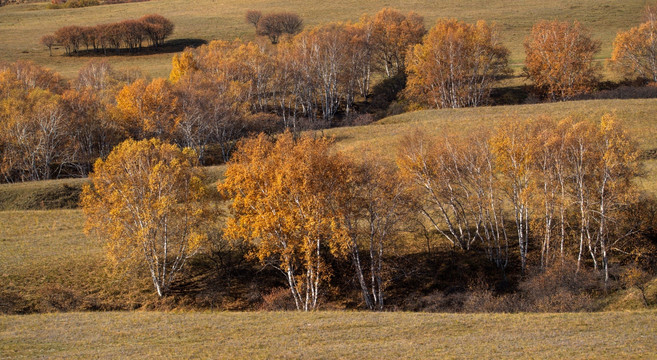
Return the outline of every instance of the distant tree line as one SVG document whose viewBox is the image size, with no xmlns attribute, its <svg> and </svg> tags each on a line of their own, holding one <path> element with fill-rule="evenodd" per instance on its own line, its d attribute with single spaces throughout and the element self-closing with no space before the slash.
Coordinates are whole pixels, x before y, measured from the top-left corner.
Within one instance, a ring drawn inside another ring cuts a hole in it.
<svg viewBox="0 0 657 360">
<path fill-rule="evenodd" d="M 143 2 L 150 0 L 52 0 L 50 4 L 47 5 L 48 9 L 58 9 L 73 8 L 77 8 L 107 4 L 118 4 L 122 3 Z"/>
<path fill-rule="evenodd" d="M 59 45 L 64 48 L 66 55 L 78 54 L 81 49 L 90 50 L 99 53 L 105 53 L 109 50 L 118 50 L 124 48 L 133 51 L 141 50 L 145 43 L 155 47 L 163 45 L 166 38 L 173 33 L 174 25 L 171 21 L 158 14 L 150 14 L 135 20 L 125 20 L 117 23 L 105 24 L 87 27 L 72 25 L 60 28 L 53 35 L 46 35 L 41 38 L 41 43 L 51 50 L 53 46 Z"/>
</svg>

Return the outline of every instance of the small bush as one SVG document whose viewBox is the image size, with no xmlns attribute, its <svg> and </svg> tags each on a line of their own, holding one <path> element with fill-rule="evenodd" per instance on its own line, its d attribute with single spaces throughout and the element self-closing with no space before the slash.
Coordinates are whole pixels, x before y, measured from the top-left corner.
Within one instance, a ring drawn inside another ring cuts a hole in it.
<svg viewBox="0 0 657 360">
<path fill-rule="evenodd" d="M 262 296 L 263 301 L 259 309 L 266 311 L 273 311 L 294 310 L 296 309 L 289 289 L 280 287 L 272 289 L 269 293 Z"/>
<path fill-rule="evenodd" d="M 530 276 L 519 284 L 523 302 L 523 311 L 544 312 L 558 312 L 591 311 L 595 309 L 595 304 L 591 295 L 600 290 L 600 282 L 595 272 L 588 269 L 581 269 L 577 273 L 575 261 L 567 261 L 563 264 L 558 265 Z"/>
<path fill-rule="evenodd" d="M 53 312 L 55 311 L 62 312 L 78 310 L 79 306 L 82 302 L 81 298 L 76 293 L 69 289 L 64 288 L 59 285 L 52 285 L 42 288 L 39 292 L 41 302 L 37 305 L 39 312 Z"/>
<path fill-rule="evenodd" d="M 8 290 L 0 290 L 0 314 L 24 314 L 34 312 L 35 310 L 28 300 L 20 293 L 16 291 Z"/>
</svg>

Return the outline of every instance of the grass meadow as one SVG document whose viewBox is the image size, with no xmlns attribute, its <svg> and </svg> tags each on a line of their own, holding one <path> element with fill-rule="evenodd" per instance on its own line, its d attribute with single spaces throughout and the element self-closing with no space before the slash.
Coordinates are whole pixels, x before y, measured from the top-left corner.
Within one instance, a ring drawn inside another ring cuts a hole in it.
<svg viewBox="0 0 657 360">
<path fill-rule="evenodd" d="M 295 0 L 286 1 L 276 0 L 200 0 L 196 1 L 176 0 L 151 0 L 153 1 L 70 9 L 46 9 L 47 2 L 33 3 L 0 7 L 0 61 L 31 60 L 62 73 L 66 78 L 72 78 L 89 57 L 63 57 L 63 49 L 54 50 L 54 56 L 50 57 L 46 48 L 39 43 L 40 37 L 66 25 L 74 24 L 87 26 L 135 18 L 151 13 L 159 13 L 173 21 L 177 27 L 170 41 L 184 43 L 186 39 L 209 40 L 241 38 L 248 41 L 255 37 L 253 27 L 243 21 L 244 13 L 249 9 L 258 9 L 264 12 L 286 10 L 299 13 L 308 27 L 332 21 L 356 21 L 364 13 L 372 14 L 384 7 L 393 7 L 405 11 L 414 11 L 424 16 L 427 27 L 431 27 L 438 18 L 451 17 L 470 22 L 480 19 L 498 23 L 505 44 L 511 51 L 510 61 L 518 70 L 524 60 L 523 41 L 536 21 L 557 19 L 567 21 L 577 20 L 590 29 L 594 38 L 602 42 L 602 48 L 598 57 L 602 59 L 610 57 L 614 38 L 619 31 L 636 25 L 640 22 L 645 0 L 583 0 L 574 2 L 567 0 L 542 1 L 536 0 L 456 0 L 434 1 L 430 0 L 394 1 L 373 0 L 369 1 L 341 0 L 326 2 Z M 159 77 L 169 76 L 172 53 L 128 56 L 111 56 L 109 60 L 116 69 L 140 69 L 150 76 Z"/>
<path fill-rule="evenodd" d="M 654 330 L 657 311 L 548 314 L 458 314 L 335 312 L 300 313 L 296 312 L 209 313 L 205 312 L 170 313 L 152 312 L 68 313 L 0 317 L 0 351 L 4 356 L 17 359 L 38 357 L 59 358 L 242 358 L 246 359 L 275 358 L 442 358 L 475 358 L 506 359 L 529 358 L 556 359 L 647 359 L 657 357 L 657 334 Z"/>
</svg>

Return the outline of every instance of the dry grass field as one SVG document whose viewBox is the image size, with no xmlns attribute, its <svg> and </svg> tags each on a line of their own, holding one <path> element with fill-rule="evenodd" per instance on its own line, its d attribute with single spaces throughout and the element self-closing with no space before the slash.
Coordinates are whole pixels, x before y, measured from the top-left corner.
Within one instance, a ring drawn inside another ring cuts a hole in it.
<svg viewBox="0 0 657 360">
<path fill-rule="evenodd" d="M 328 312 L 300 313 L 289 312 L 219 313 L 162 313 L 158 312 L 74 313 L 19 316 L 0 316 L 0 352 L 2 356 L 15 359 L 40 357 L 57 358 L 236 358 L 253 359 L 276 358 L 351 358 L 355 359 L 426 358 L 450 359 L 454 358 L 501 359 L 535 358 L 548 359 L 648 359 L 657 357 L 657 333 L 654 328 L 657 317 L 657 311 L 545 314 L 459 314 Z"/>
<path fill-rule="evenodd" d="M 527 36 L 533 24 L 540 19 L 578 20 L 590 29 L 594 38 L 602 41 L 601 59 L 609 57 L 617 31 L 626 29 L 639 23 L 645 0 L 583 0 L 574 2 L 567 0 L 542 1 L 534 0 L 459 0 L 433 1 L 429 0 L 395 1 L 374 0 L 370 1 L 342 0 L 327 2 L 296 0 L 287 1 L 253 0 L 201 0 L 197 1 L 175 0 L 154 0 L 143 2 L 72 9 L 46 9 L 46 2 L 0 7 L 0 60 L 9 62 L 21 59 L 31 60 L 60 72 L 66 77 L 73 77 L 79 68 L 89 57 L 62 57 L 63 49 L 54 50 L 55 56 L 49 58 L 47 49 L 39 44 L 40 37 L 66 25 L 92 25 L 139 17 L 151 13 L 159 13 L 172 20 L 176 25 L 176 30 L 170 40 L 180 43 L 187 39 L 205 40 L 242 38 L 247 40 L 255 38 L 253 28 L 242 19 L 247 9 L 259 9 L 265 12 L 281 10 L 295 11 L 302 16 L 307 27 L 332 21 L 357 21 L 362 13 L 372 14 L 386 6 L 406 11 L 415 11 L 424 16 L 426 25 L 430 28 L 437 18 L 452 17 L 471 22 L 481 19 L 498 23 L 505 43 L 511 51 L 511 62 L 517 66 L 524 61 L 523 39 Z M 168 76 L 172 54 L 152 54 L 150 55 L 114 56 L 109 60 L 118 69 L 139 68 L 151 76 Z"/>
</svg>

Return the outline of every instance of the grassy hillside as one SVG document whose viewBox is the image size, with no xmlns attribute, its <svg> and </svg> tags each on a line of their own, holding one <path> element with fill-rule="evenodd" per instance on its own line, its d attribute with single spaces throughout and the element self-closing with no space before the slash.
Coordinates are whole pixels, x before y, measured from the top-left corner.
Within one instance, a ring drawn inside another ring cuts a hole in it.
<svg viewBox="0 0 657 360">
<path fill-rule="evenodd" d="M 221 358 L 483 358 L 507 359 L 539 357 L 544 359 L 653 358 L 657 355 L 656 311 L 627 312 L 552 314 L 476 314 L 366 313 L 323 312 L 311 313 L 131 313 L 80 313 L 16 316 L 0 316 L 0 353 L 12 358 L 52 357 L 61 358 L 173 357 Z"/>
<path fill-rule="evenodd" d="M 46 10 L 46 2 L 0 7 L 0 60 L 9 61 L 28 59 L 57 70 L 67 77 L 72 77 L 88 58 L 60 56 L 62 49 L 54 51 L 58 56 L 49 57 L 47 49 L 39 44 L 40 37 L 63 26 L 73 24 L 92 25 L 139 17 L 149 13 L 159 13 L 171 19 L 177 25 L 172 40 L 182 44 L 184 39 L 198 39 L 203 40 L 243 38 L 251 39 L 255 36 L 252 26 L 245 23 L 243 17 L 246 9 L 259 9 L 264 11 L 287 10 L 298 12 L 310 26 L 331 21 L 355 21 L 364 13 L 373 13 L 386 6 L 398 8 L 404 11 L 414 10 L 424 16 L 429 28 L 438 18 L 452 17 L 471 22 L 482 19 L 499 23 L 504 43 L 511 49 L 511 62 L 518 65 L 524 61 L 523 40 L 535 22 L 541 19 L 578 20 L 591 29 L 594 37 L 602 42 L 602 50 L 599 57 L 604 59 L 610 55 L 613 40 L 618 31 L 636 25 L 640 20 L 640 14 L 646 2 L 642 0 L 584 0 L 575 2 L 566 0 L 545 1 L 531 0 L 461 0 L 433 1 L 429 0 L 395 1 L 372 0 L 368 1 L 341 0 L 329 2 L 306 1 L 302 0 L 282 1 L 259 0 L 231 1 L 200 0 L 191 2 L 184 0 L 154 0 L 147 2 L 99 6 L 75 9 Z M 111 57 L 112 64 L 118 68 L 140 68 L 152 76 L 167 76 L 170 69 L 171 54 L 156 54 L 115 57 Z"/>
<path fill-rule="evenodd" d="M 126 282 L 119 284 L 109 279 L 103 265 L 105 260 L 101 244 L 83 234 L 83 218 L 80 210 L 51 210 L 47 211 L 0 211 L 0 292 L 0 312 L 47 312 L 74 308 L 93 310 L 116 308 L 117 298 L 129 307 L 130 300 L 121 297 L 139 294 L 138 289 L 144 284 L 138 283 L 131 287 L 120 289 Z"/>
<path fill-rule="evenodd" d="M 598 100 L 578 101 L 544 104 L 429 110 L 406 113 L 386 118 L 368 126 L 337 128 L 323 131 L 326 135 L 335 136 L 338 148 L 349 153 L 358 154 L 369 151 L 389 159 L 394 159 L 399 141 L 403 136 L 411 133 L 417 129 L 432 134 L 439 134 L 445 132 L 466 134 L 473 130 L 483 128 L 492 128 L 505 119 L 523 119 L 550 116 L 558 120 L 571 115 L 580 115 L 598 120 L 604 113 L 613 112 L 628 131 L 636 140 L 639 147 L 647 158 L 643 162 L 646 176 L 637 180 L 643 188 L 653 193 L 657 193 L 657 160 L 654 155 L 657 145 L 657 102 L 653 99 L 640 99 L 638 100 Z"/>
<path fill-rule="evenodd" d="M 78 207 L 79 195 L 83 185 L 88 180 L 84 179 L 63 179 L 60 180 L 4 184 L 0 186 L 0 211 L 13 210 L 42 210 L 51 209 L 74 208 Z"/>
</svg>

